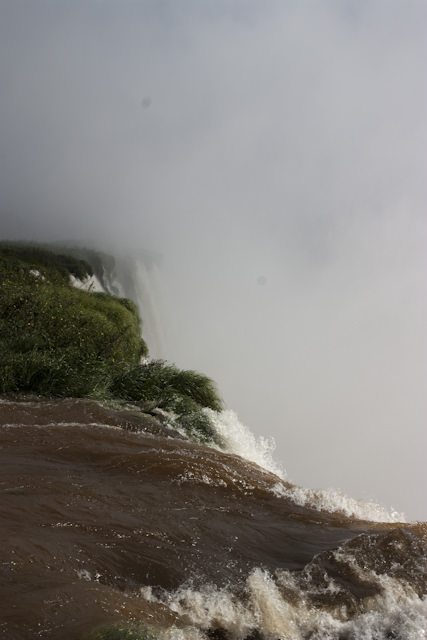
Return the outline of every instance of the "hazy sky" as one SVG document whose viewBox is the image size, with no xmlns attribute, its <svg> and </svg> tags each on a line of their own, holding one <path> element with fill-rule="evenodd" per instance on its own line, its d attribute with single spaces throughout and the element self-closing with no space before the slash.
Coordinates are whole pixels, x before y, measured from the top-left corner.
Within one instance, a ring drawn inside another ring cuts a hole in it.
<svg viewBox="0 0 427 640">
<path fill-rule="evenodd" d="M 426 335 L 427 3 L 423 0 L 145 0 L 0 0 L 0 235 L 4 238 L 76 241 L 114 251 L 147 249 L 162 254 L 159 296 L 165 357 L 181 366 L 198 369 L 215 378 L 228 404 L 255 433 L 275 436 L 277 453 L 291 480 L 309 487 L 336 487 L 355 497 L 372 498 L 413 518 L 427 520 Z"/>
</svg>

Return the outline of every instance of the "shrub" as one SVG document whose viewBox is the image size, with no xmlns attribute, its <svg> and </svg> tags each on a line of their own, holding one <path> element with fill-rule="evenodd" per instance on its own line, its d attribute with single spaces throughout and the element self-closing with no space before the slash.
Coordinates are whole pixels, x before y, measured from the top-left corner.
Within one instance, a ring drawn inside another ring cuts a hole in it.
<svg viewBox="0 0 427 640">
<path fill-rule="evenodd" d="M 158 399 L 160 408 L 174 408 L 175 403 L 185 398 L 192 401 L 201 406 L 210 408 L 216 411 L 221 411 L 223 404 L 214 382 L 204 374 L 189 370 L 180 370 L 175 365 L 169 364 L 162 360 L 151 360 L 151 361 L 139 364 L 114 380 L 112 386 L 114 395 L 123 399 L 137 401 Z"/>
<path fill-rule="evenodd" d="M 222 410 L 223 404 L 214 382 L 206 376 L 197 372 L 189 370 L 180 370 L 174 365 L 169 364 L 162 360 L 152 360 L 140 364 L 126 371 L 114 379 L 110 388 L 112 396 L 125 400 L 152 403 L 155 407 L 172 413 L 174 425 L 183 430 L 191 438 L 201 442 L 218 442 L 218 438 L 207 415 L 203 411 L 204 407 L 218 411 Z"/>
</svg>

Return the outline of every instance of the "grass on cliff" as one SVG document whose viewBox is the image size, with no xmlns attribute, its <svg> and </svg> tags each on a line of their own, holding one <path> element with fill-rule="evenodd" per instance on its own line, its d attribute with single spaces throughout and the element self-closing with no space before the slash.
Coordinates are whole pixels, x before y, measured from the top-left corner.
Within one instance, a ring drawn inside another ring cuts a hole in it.
<svg viewBox="0 0 427 640">
<path fill-rule="evenodd" d="M 70 258 L 68 265 L 64 256 L 59 256 L 58 269 L 55 265 L 54 254 L 40 249 L 6 251 L 0 247 L 0 392 L 30 392 L 43 395 L 62 396 L 102 396 L 118 370 L 137 364 L 148 349 L 140 335 L 140 320 L 135 306 L 130 300 L 123 300 L 100 293 L 89 293 L 70 286 L 69 277 L 71 273 L 80 277 L 87 275 L 86 265 Z"/>
<path fill-rule="evenodd" d="M 7 262 L 10 267 L 22 265 L 24 263 L 42 271 L 44 275 L 57 281 L 60 280 L 68 282 L 70 274 L 80 279 L 84 279 L 88 275 L 93 275 L 93 268 L 86 260 L 50 250 L 36 244 L 28 244 L 17 242 L 6 242 L 0 242 L 0 254 L 3 260 Z"/>
<path fill-rule="evenodd" d="M 159 409 L 170 412 L 175 416 L 174 420 L 177 427 L 182 429 L 192 438 L 202 442 L 216 441 L 217 439 L 208 417 L 201 409 L 208 408 L 218 411 L 222 410 L 223 404 L 215 384 L 211 379 L 204 375 L 195 371 L 178 369 L 175 365 L 169 364 L 162 360 L 153 360 L 138 365 L 119 375 L 114 380 L 111 387 L 113 396 L 121 399 L 146 403 L 152 409 Z"/>
<path fill-rule="evenodd" d="M 70 285 L 70 274 L 82 279 L 92 271 L 90 265 L 83 260 L 56 254 L 40 247 L 0 243 L 0 393 L 31 393 L 51 397 L 88 397 L 133 401 L 148 405 L 151 412 L 154 408 L 173 413 L 173 422 L 191 437 L 203 442 L 215 440 L 215 435 L 203 408 L 207 407 L 219 411 L 222 407 L 222 402 L 214 383 L 207 376 L 193 371 L 183 371 L 163 361 L 145 361 L 149 350 L 141 336 L 141 322 L 135 304 L 129 299 L 79 290 Z"/>
</svg>

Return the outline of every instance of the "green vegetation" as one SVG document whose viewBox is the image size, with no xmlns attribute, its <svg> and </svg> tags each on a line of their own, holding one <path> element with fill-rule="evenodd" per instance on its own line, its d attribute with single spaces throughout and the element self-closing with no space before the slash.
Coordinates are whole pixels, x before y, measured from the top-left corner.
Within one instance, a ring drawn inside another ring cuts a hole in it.
<svg viewBox="0 0 427 640">
<path fill-rule="evenodd" d="M 16 265 L 23 262 L 34 266 L 55 279 L 59 277 L 68 281 L 70 274 L 82 280 L 86 275 L 93 275 L 93 270 L 90 264 L 84 260 L 60 253 L 56 253 L 38 245 L 29 245 L 21 243 L 0 242 L 0 253 L 3 259 L 7 259 L 10 265 Z"/>
<path fill-rule="evenodd" d="M 208 377 L 194 371 L 183 371 L 163 361 L 146 359 L 149 350 L 141 337 L 140 320 L 135 304 L 129 299 L 117 298 L 105 293 L 95 293 L 76 289 L 70 285 L 70 274 L 82 279 L 93 273 L 90 265 L 83 260 L 52 252 L 42 247 L 0 242 L 0 393 L 33 393 L 50 397 L 87 397 L 136 402 L 143 408 L 170 412 L 170 421 L 200 443 L 215 440 L 215 434 L 207 415 L 202 411 L 206 407 L 220 412 L 222 403 L 214 383 Z"/>
<path fill-rule="evenodd" d="M 182 370 L 161 360 L 153 360 L 134 367 L 116 377 L 111 386 L 113 396 L 126 400 L 150 403 L 155 408 L 170 412 L 175 416 L 174 421 L 177 427 L 183 429 L 191 438 L 201 442 L 216 441 L 216 435 L 207 416 L 202 409 L 206 407 L 220 412 L 223 405 L 213 381 L 206 376 L 197 372 L 188 370 Z"/>
<path fill-rule="evenodd" d="M 137 364 L 142 356 L 147 354 L 147 348 L 140 335 L 140 320 L 135 306 L 131 301 L 118 299 L 101 293 L 87 293 L 69 285 L 70 274 L 84 278 L 88 272 L 88 264 L 60 255 L 56 266 L 54 253 L 35 247 L 8 246 L 0 248 L 0 392 L 30 392 L 49 396 L 101 397 L 106 394 L 111 380 L 117 373 Z"/>
<path fill-rule="evenodd" d="M 103 626 L 94 630 L 84 637 L 84 640 L 156 640 L 159 636 L 159 632 L 153 629 L 154 628 L 139 625 L 119 624 L 112 624 L 114 625 Z"/>
</svg>

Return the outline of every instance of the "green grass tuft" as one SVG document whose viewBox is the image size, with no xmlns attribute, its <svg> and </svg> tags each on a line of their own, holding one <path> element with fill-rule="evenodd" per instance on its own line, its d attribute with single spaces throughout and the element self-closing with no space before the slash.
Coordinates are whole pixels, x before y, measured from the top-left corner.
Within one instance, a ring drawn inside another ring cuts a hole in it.
<svg viewBox="0 0 427 640">
<path fill-rule="evenodd" d="M 180 370 L 174 365 L 169 364 L 162 360 L 152 360 L 145 363 L 141 363 L 116 377 L 111 386 L 112 395 L 123 400 L 145 402 L 149 403 L 157 408 L 174 414 L 174 425 L 181 429 L 191 438 L 204 443 L 216 441 L 217 437 L 209 419 L 203 411 L 203 407 L 218 411 L 222 410 L 223 404 L 214 382 L 206 376 L 197 372 L 189 370 Z"/>
<path fill-rule="evenodd" d="M 100 627 L 95 629 L 88 634 L 84 636 L 84 640 L 156 640 L 159 636 L 159 632 L 154 629 L 154 628 L 143 625 L 117 624 L 113 624 Z"/>
<path fill-rule="evenodd" d="M 180 370 L 176 366 L 161 360 L 152 360 L 146 363 L 139 364 L 114 380 L 113 387 L 114 395 L 123 399 L 136 401 L 157 399 L 160 407 L 173 409 L 176 403 L 185 398 L 201 406 L 210 408 L 216 411 L 222 411 L 222 401 L 219 395 L 214 382 L 203 374 L 189 370 Z"/>
<path fill-rule="evenodd" d="M 141 336 L 141 323 L 137 308 L 133 301 L 103 293 L 96 293 L 79 290 L 70 285 L 70 273 L 83 280 L 91 271 L 89 265 L 82 260 L 53 252 L 37 246 L 25 246 L 20 244 L 0 243 L 0 393 L 31 393 L 52 397 L 87 397 L 149 403 L 150 407 L 170 412 L 172 423 L 191 438 L 203 443 L 220 442 L 203 408 L 222 411 L 223 404 L 215 384 L 209 377 L 195 371 L 182 370 L 162 360 L 141 361 L 148 355 L 148 348 Z"/>
</svg>

